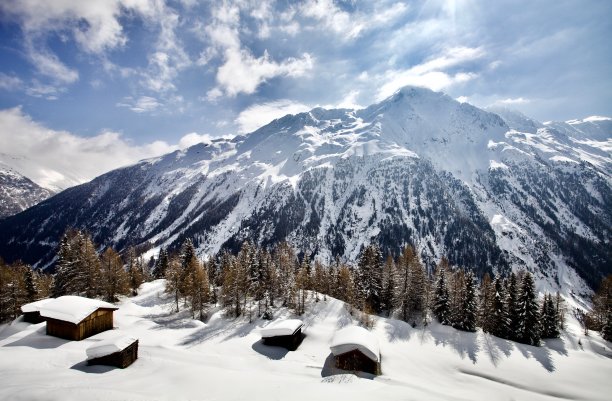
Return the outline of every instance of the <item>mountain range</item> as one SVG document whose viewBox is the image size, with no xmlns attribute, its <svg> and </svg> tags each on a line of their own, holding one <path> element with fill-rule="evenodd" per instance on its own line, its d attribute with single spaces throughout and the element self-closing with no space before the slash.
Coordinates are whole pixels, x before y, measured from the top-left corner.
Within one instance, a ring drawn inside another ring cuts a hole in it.
<svg viewBox="0 0 612 401">
<path fill-rule="evenodd" d="M 12 215 L 16 214 L 55 194 L 51 190 L 44 188 L 35 183 L 31 180 L 13 169 L 6 164 L 0 163 L 0 219 Z"/>
<path fill-rule="evenodd" d="M 283 240 L 327 263 L 335 259 L 355 261 L 364 244 L 375 242 L 386 252 L 397 253 L 404 244 L 413 244 L 430 270 L 445 255 L 452 264 L 482 272 L 504 272 L 511 268 L 523 268 L 535 273 L 541 289 L 583 293 L 598 283 L 602 275 L 612 273 L 611 221 L 612 199 L 612 118 L 598 117 L 562 122 L 539 122 L 511 110 L 497 108 L 484 110 L 423 88 L 406 87 L 383 101 L 363 109 L 314 109 L 309 112 L 282 117 L 249 134 L 201 144 L 106 173 L 85 184 L 68 189 L 16 215 L 0 220 L 0 255 L 8 261 L 20 258 L 41 268 L 52 267 L 59 239 L 69 226 L 88 230 L 97 242 L 122 250 L 131 245 L 175 249 L 187 238 L 192 238 L 201 256 L 211 255 L 223 248 L 237 249 L 247 239 L 265 247 Z"/>
</svg>

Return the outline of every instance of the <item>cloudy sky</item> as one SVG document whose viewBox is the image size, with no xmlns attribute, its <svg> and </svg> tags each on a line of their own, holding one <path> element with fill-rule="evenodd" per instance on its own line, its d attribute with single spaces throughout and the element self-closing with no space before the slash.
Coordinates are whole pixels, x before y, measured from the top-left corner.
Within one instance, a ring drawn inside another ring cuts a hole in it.
<svg viewBox="0 0 612 401">
<path fill-rule="evenodd" d="M 505 105 L 543 121 L 612 114 L 612 4 L 607 0 L 496 0 L 354 1 L 310 0 L 239 0 L 217 1 L 175 0 L 3 0 L 0 4 L 0 154 L 31 161 L 29 174 L 37 181 L 43 181 L 41 169 L 51 169 L 44 184 L 62 186 L 62 178 L 50 178 L 58 169 L 64 180 L 73 166 L 86 165 L 69 180 L 83 181 L 116 166 L 188 145 L 210 137 L 248 132 L 281 115 L 303 111 L 315 106 L 356 107 L 377 102 L 407 84 L 429 87 L 478 106 Z M 75 160 L 74 165 L 65 165 L 68 158 Z"/>
</svg>

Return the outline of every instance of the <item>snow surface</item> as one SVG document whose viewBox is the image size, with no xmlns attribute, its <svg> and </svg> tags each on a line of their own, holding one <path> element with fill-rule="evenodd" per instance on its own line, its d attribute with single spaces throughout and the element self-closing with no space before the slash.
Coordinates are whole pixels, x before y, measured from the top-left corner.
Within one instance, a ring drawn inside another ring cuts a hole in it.
<svg viewBox="0 0 612 401">
<path fill-rule="evenodd" d="M 40 310 L 41 316 L 69 322 L 76 324 L 80 323 L 85 318 L 98 309 L 102 308 L 117 309 L 115 305 L 103 301 L 77 296 L 62 296 L 40 306 Z"/>
<path fill-rule="evenodd" d="M 123 334 L 139 338 L 139 358 L 127 369 L 86 365 L 86 349 L 99 342 L 117 336 L 117 330 L 103 332 L 79 342 L 69 341 L 45 335 L 45 324 L 30 325 L 19 319 L 9 325 L 0 326 L 0 400 L 22 401 L 175 400 L 342 400 L 361 401 L 384 400 L 547 400 L 562 399 L 606 401 L 610 399 L 612 370 L 610 343 L 604 342 L 596 332 L 584 337 L 575 319 L 569 319 L 567 332 L 559 339 L 546 341 L 544 347 L 534 347 L 500 339 L 481 332 L 467 333 L 433 323 L 425 327 L 412 328 L 407 322 L 375 317 L 372 333 L 380 340 L 382 376 L 356 375 L 336 370 L 329 346 L 336 331 L 356 322 L 342 302 L 329 297 L 327 301 L 307 302 L 305 314 L 300 317 L 305 322 L 305 339 L 297 350 L 293 352 L 263 345 L 259 330 L 268 323 L 260 319 L 249 324 L 248 317 L 232 319 L 225 317 L 221 311 L 212 310 L 206 323 L 190 319 L 190 312 L 172 313 L 173 299 L 163 293 L 163 279 L 141 286 L 139 296 L 124 300 L 115 314 L 115 324 Z M 282 308 L 274 312 L 277 318 L 295 317 L 288 311 Z"/>
<path fill-rule="evenodd" d="M 358 350 L 371 359 L 376 362 L 379 362 L 380 358 L 379 342 L 375 335 L 371 333 L 363 327 L 355 326 L 348 326 L 336 332 L 332 340 L 330 347 L 331 351 L 334 356 L 340 355 L 354 350 Z"/>
<path fill-rule="evenodd" d="M 280 319 L 270 323 L 260 331 L 263 338 L 266 338 L 278 336 L 285 336 L 294 334 L 297 330 L 303 326 L 303 322 L 298 319 Z"/>
<path fill-rule="evenodd" d="M 30 303 L 21 306 L 21 309 L 23 313 L 36 312 L 40 312 L 42 306 L 48 303 L 54 299 L 51 298 L 45 298 L 47 299 L 43 299 Z"/>
<path fill-rule="evenodd" d="M 123 350 L 135 342 L 138 339 L 131 336 L 124 335 L 120 335 L 116 337 L 103 340 L 90 347 L 86 351 L 87 359 L 97 358 L 109 355 Z"/>
</svg>

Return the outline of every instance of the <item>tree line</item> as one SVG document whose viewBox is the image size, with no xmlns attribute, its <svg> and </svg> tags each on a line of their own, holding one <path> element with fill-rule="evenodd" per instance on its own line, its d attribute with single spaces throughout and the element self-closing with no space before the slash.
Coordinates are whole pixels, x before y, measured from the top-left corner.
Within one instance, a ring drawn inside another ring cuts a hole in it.
<svg viewBox="0 0 612 401">
<path fill-rule="evenodd" d="M 205 321 L 210 306 L 221 305 L 228 315 L 271 318 L 274 307 L 283 306 L 293 309 L 297 315 L 304 314 L 307 299 L 311 297 L 316 301 L 331 296 L 346 302 L 366 325 L 371 323 L 371 314 L 394 317 L 414 325 L 427 324 L 433 316 L 442 324 L 466 331 L 474 331 L 478 328 L 499 337 L 534 345 L 539 344 L 541 338 L 557 338 L 564 325 L 565 305 L 560 294 L 547 294 L 539 301 L 532 274 L 522 271 L 492 278 L 486 273 L 479 281 L 471 271 L 451 266 L 446 258 L 442 258 L 433 273 L 428 272 L 414 248 L 406 245 L 396 257 L 389 255 L 384 258 L 378 245 L 368 245 L 362 249 L 355 267 L 337 260 L 327 266 L 311 259 L 308 253 L 298 255 L 288 243 L 283 242 L 271 249 L 262 249 L 249 242 L 244 243 L 236 255 L 224 250 L 205 261 L 199 259 L 192 241 L 187 239 L 176 253 L 161 249 L 157 258 L 148 263 L 131 247 L 122 256 L 110 247 L 100 249 L 85 231 L 69 229 L 61 239 L 58 249 L 55 275 L 42 274 L 23 264 L 7 266 L 0 261 L 0 319 L 4 321 L 18 316 L 20 305 L 43 297 L 76 294 L 88 297 L 100 297 L 114 303 L 119 295 L 135 294 L 140 284 L 151 279 L 166 278 L 166 293 L 171 294 L 175 310 L 189 309 L 194 317 Z M 607 277 L 593 299 L 594 308 L 584 319 L 587 328 L 600 331 L 607 340 L 612 339 L 612 278 Z"/>
</svg>

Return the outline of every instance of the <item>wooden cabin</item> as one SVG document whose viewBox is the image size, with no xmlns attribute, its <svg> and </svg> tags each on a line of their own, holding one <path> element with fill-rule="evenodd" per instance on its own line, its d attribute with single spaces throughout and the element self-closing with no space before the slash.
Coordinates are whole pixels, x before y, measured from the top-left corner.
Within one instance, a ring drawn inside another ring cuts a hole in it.
<svg viewBox="0 0 612 401">
<path fill-rule="evenodd" d="M 87 365 L 103 365 L 114 366 L 122 369 L 131 365 L 138 357 L 138 339 L 128 336 L 122 336 L 117 338 L 105 340 L 98 343 L 86 350 L 88 360 Z"/>
<path fill-rule="evenodd" d="M 44 305 L 53 299 L 47 298 L 23 305 L 21 308 L 22 314 L 24 318 L 22 319 L 26 322 L 36 324 L 44 322 L 45 320 L 40 314 L 40 308 Z"/>
<path fill-rule="evenodd" d="M 279 346 L 287 349 L 293 351 L 297 349 L 302 341 L 302 332 L 303 322 L 298 319 L 286 319 L 282 320 L 277 320 L 269 324 L 261 330 L 263 344 L 273 346 Z"/>
<path fill-rule="evenodd" d="M 354 326 L 350 326 L 336 332 L 332 340 L 330 348 L 335 360 L 335 366 L 339 369 L 356 372 L 356 371 L 370 373 L 376 375 L 381 374 L 381 359 L 378 340 L 372 333 L 362 327 Z"/>
<path fill-rule="evenodd" d="M 63 296 L 47 303 L 41 307 L 40 313 L 47 323 L 46 330 L 47 334 L 65 339 L 78 341 L 104 331 L 113 329 L 113 312 L 119 308 L 111 304 L 103 301 L 76 296 Z"/>
</svg>

